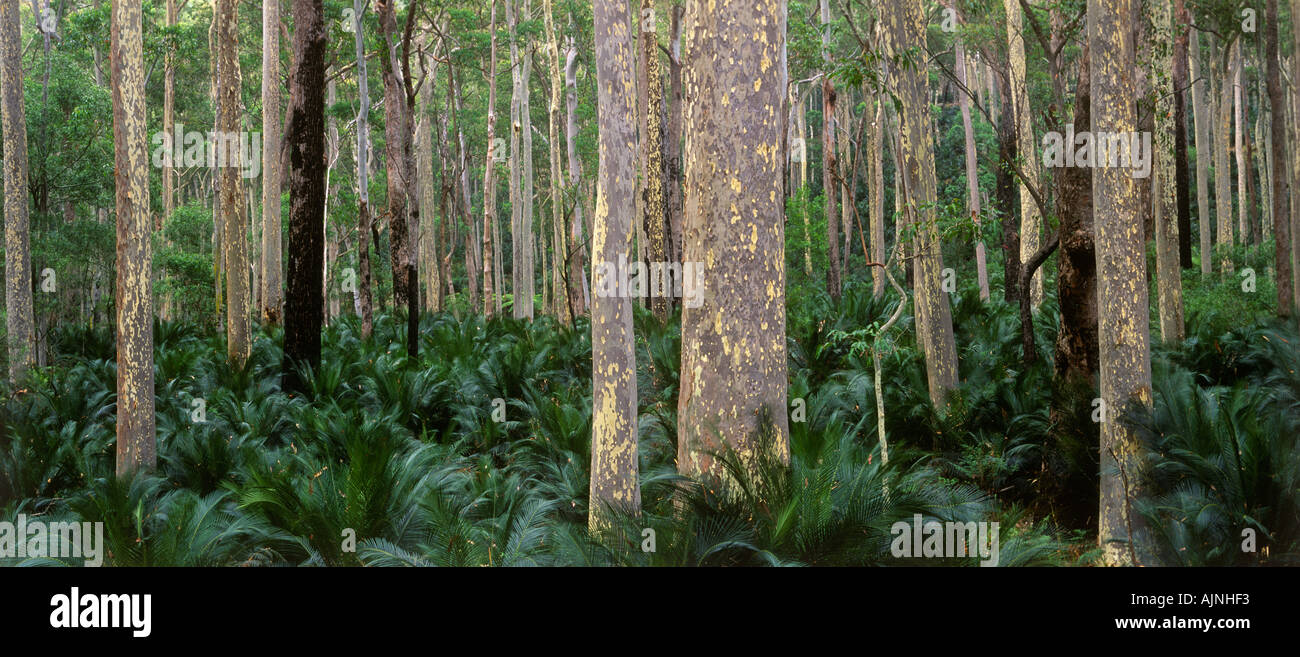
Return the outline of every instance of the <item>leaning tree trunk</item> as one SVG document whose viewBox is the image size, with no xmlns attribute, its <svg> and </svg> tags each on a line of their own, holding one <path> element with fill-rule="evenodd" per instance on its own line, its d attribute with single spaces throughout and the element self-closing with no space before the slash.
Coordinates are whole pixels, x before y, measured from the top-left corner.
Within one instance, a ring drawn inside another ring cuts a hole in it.
<svg viewBox="0 0 1300 657">
<path fill-rule="evenodd" d="M 238 58 L 238 0 L 217 0 L 218 48 L 218 91 L 221 97 L 218 116 L 218 147 L 219 155 L 217 173 L 220 178 L 221 220 L 226 268 L 226 308 L 227 358 L 232 367 L 242 368 L 250 355 L 249 279 L 247 248 L 247 229 L 245 223 L 245 198 L 241 188 L 242 173 L 240 167 L 245 154 L 235 150 L 241 126 L 240 103 L 241 76 Z"/>
<path fill-rule="evenodd" d="M 3 113 L 4 159 L 4 187 L 6 316 L 7 346 L 10 382 L 17 385 L 35 363 L 35 342 L 32 280 L 30 259 L 28 185 L 28 155 L 21 55 L 22 47 L 18 2 L 6 0 L 0 7 L 0 109 Z M 120 8 L 114 3 L 114 17 L 126 21 L 134 17 L 134 32 L 129 32 L 132 26 L 113 24 L 114 48 L 116 53 L 118 29 L 128 29 L 127 38 L 134 37 L 135 54 L 139 57 L 140 8 L 138 1 L 132 7 Z M 122 116 L 120 120 L 143 120 L 143 97 L 135 96 L 128 99 L 138 103 L 141 111 L 136 115 Z M 119 74 L 119 65 L 114 58 L 114 78 Z M 119 145 L 118 158 L 123 161 L 126 155 Z M 147 256 L 148 242 L 147 232 L 143 247 Z M 150 268 L 144 268 L 147 281 Z M 144 293 L 147 298 L 150 293 L 146 286 Z M 144 128 L 140 123 L 141 141 Z M 132 89 L 139 95 L 143 91 Z M 147 202 L 143 209 L 147 215 Z"/>
<path fill-rule="evenodd" d="M 152 263 L 148 173 L 146 157 L 146 117 L 141 3 L 137 0 L 115 0 L 111 6 L 111 71 L 115 157 L 117 276 L 116 301 L 117 340 L 116 473 L 120 478 L 140 469 L 151 470 L 156 464 L 154 389 L 151 271 Z M 17 28 L 16 2 L 6 2 L 6 31 Z M 5 34 L 6 50 L 19 42 Z M 6 137 L 12 124 L 6 113 Z"/>
<path fill-rule="evenodd" d="M 685 65 L 686 130 L 684 262 L 704 264 L 696 279 L 707 281 L 708 290 L 695 290 L 700 304 L 683 303 L 681 380 L 678 410 L 678 469 L 682 474 L 717 482 L 731 480 L 720 456 L 729 454 L 754 482 L 772 464 L 790 462 L 787 404 L 784 227 L 782 160 L 778 153 L 783 129 L 781 74 L 776 68 L 786 35 L 777 0 L 735 1 L 715 9 L 697 1 L 688 2 Z"/>
<path fill-rule="evenodd" d="M 283 369 L 283 388 L 292 391 L 305 390 L 305 382 L 299 377 L 299 367 L 319 367 L 321 354 L 322 290 L 322 251 L 323 233 L 321 223 L 325 202 L 325 123 L 324 116 L 326 31 L 321 0 L 293 0 L 293 62 L 290 78 L 289 134 L 291 146 L 289 180 L 291 202 L 289 233 Z M 358 248 L 365 248 L 366 234 L 358 234 Z"/>
<path fill-rule="evenodd" d="M 631 259 L 632 221 L 635 211 L 636 129 L 633 123 L 635 115 L 635 45 L 630 31 L 628 3 L 612 0 L 597 0 L 593 6 L 599 125 L 599 148 L 598 195 L 594 223 L 593 272 L 595 293 L 592 306 L 593 429 L 590 483 L 589 530 L 595 536 L 610 531 L 613 513 L 639 514 L 641 501 L 638 475 L 637 390 L 632 301 L 626 289 L 619 289 L 615 267 Z"/>
<path fill-rule="evenodd" d="M 1103 549 L 1102 561 L 1108 565 L 1155 565 L 1136 506 L 1142 479 L 1140 444 L 1136 430 L 1125 422 L 1125 414 L 1136 405 L 1151 402 L 1151 370 L 1149 346 L 1149 314 L 1144 241 L 1138 187 L 1127 168 L 1104 167 L 1093 170 L 1092 193 L 1095 209 L 1098 285 L 1100 390 L 1104 406 L 1100 432 L 1101 479 L 1099 501 L 1099 546 Z M 1090 51 L 1092 125 L 1100 131 L 1124 134 L 1137 132 L 1134 35 L 1131 28 L 1139 18 L 1134 0 L 1089 0 L 1087 13 Z"/>
</svg>

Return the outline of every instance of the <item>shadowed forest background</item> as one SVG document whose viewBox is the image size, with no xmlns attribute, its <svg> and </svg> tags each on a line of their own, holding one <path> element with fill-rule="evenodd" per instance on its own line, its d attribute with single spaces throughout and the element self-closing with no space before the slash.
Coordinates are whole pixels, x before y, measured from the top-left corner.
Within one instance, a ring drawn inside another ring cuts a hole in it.
<svg viewBox="0 0 1300 657">
<path fill-rule="evenodd" d="M 0 103 L 3 113 L 6 380 L 0 383 L 0 517 L 103 522 L 109 565 L 978 565 L 977 556 L 899 557 L 890 549 L 894 522 L 999 522 L 1001 565 L 1296 565 L 1300 557 L 1300 139 L 1300 0 L 717 0 L 288 0 L 268 4 L 235 0 L 0 0 Z M 5 565 L 62 565 L 65 559 L 0 557 Z"/>
</svg>

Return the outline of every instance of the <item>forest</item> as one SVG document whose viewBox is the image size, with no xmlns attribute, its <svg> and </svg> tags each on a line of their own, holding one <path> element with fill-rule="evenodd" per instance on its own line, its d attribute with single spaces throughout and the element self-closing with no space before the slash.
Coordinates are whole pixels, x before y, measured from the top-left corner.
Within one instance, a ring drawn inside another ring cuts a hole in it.
<svg viewBox="0 0 1300 657">
<path fill-rule="evenodd" d="M 0 565 L 46 566 L 1300 566 L 1300 0 L 0 0 L 4 253 L 4 381 L 0 383 Z"/>
</svg>

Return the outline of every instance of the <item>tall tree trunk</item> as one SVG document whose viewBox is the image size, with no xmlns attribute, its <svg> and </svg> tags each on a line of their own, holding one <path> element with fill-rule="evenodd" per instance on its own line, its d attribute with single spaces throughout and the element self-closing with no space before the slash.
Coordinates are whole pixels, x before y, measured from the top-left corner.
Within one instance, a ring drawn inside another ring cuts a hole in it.
<svg viewBox="0 0 1300 657">
<path fill-rule="evenodd" d="M 305 390 L 305 382 L 299 377 L 299 367 L 319 367 L 321 354 L 322 292 L 321 264 L 323 231 L 320 224 L 325 202 L 325 128 L 324 115 L 326 30 L 321 0 L 293 0 L 293 63 L 290 76 L 289 135 L 291 148 L 289 178 L 291 203 L 289 232 L 283 370 L 283 389 L 290 391 Z M 358 248 L 364 248 L 367 236 L 362 232 L 358 237 Z"/>
<path fill-rule="evenodd" d="M 639 514 L 641 501 L 638 474 L 637 389 L 631 300 L 626 289 L 618 289 L 616 268 L 631 259 L 632 221 L 635 212 L 636 130 L 633 122 L 635 115 L 635 43 L 630 31 L 629 3 L 612 0 L 596 0 L 593 9 L 599 123 L 599 147 L 598 196 L 594 221 L 593 273 L 595 293 L 592 306 L 593 427 L 590 484 L 589 531 L 596 536 L 611 530 L 610 512 Z"/>
<path fill-rule="evenodd" d="M 380 23 L 381 69 L 384 91 L 385 129 L 385 158 L 387 190 L 390 262 L 394 295 L 394 310 L 409 306 L 410 281 L 408 271 L 412 258 L 412 249 L 409 237 L 409 217 L 410 207 L 408 192 L 416 182 L 409 167 L 413 126 L 405 91 L 402 40 L 396 17 L 395 0 L 376 0 L 376 12 Z"/>
<path fill-rule="evenodd" d="M 440 260 L 441 245 L 438 237 L 433 164 L 434 156 L 433 138 L 434 122 L 431 116 L 433 99 L 435 94 L 434 73 L 431 72 L 420 95 L 421 105 L 417 130 L 417 160 L 420 195 L 420 213 L 422 224 L 420 232 L 420 254 L 425 263 L 422 268 L 425 273 L 427 289 L 423 308 L 431 312 L 441 312 L 443 299 Z M 425 54 L 423 58 L 425 71 L 437 71 L 428 65 L 431 55 Z M 443 176 L 449 175 L 444 165 Z M 441 141 L 445 142 L 445 133 Z"/>
<path fill-rule="evenodd" d="M 884 117 L 882 95 L 876 92 L 870 106 L 873 116 L 869 129 L 868 162 L 868 191 L 870 207 L 869 211 L 871 262 L 884 264 L 886 255 L 885 242 L 883 156 Z M 878 298 L 883 294 L 886 276 L 883 267 L 871 267 L 873 283 L 873 296 Z"/>
<path fill-rule="evenodd" d="M 1184 0 L 1173 0 L 1174 40 L 1172 58 L 1172 81 L 1174 92 L 1173 104 L 1174 110 L 1174 182 L 1176 193 L 1180 269 L 1193 267 L 1191 251 L 1191 222 L 1188 151 L 1187 145 L 1186 92 L 1188 84 L 1188 41 L 1190 26 L 1190 17 Z"/>
<path fill-rule="evenodd" d="M 509 174 L 508 187 L 511 213 L 510 222 L 512 260 L 511 285 L 513 300 L 512 316 L 517 319 L 534 317 L 532 308 L 534 271 L 526 265 L 532 259 L 531 222 L 525 227 L 525 206 L 531 206 L 531 199 L 524 196 L 523 186 L 524 160 L 531 157 L 531 153 L 523 151 L 525 99 L 528 82 L 520 52 L 518 26 L 519 0 L 505 0 L 506 17 L 510 41 L 509 47 L 512 84 L 510 103 L 509 156 Z"/>
<path fill-rule="evenodd" d="M 1207 103 L 1206 92 L 1208 84 L 1201 66 L 1200 31 L 1193 29 L 1190 34 L 1190 52 L 1188 56 L 1191 79 L 1195 137 L 1196 161 L 1197 209 L 1199 235 L 1200 269 L 1203 276 L 1207 276 L 1212 272 L 1213 234 L 1211 220 L 1209 164 L 1213 157 L 1214 148 L 1210 137 L 1211 111 Z"/>
<path fill-rule="evenodd" d="M 1217 119 L 1213 131 L 1215 138 L 1214 163 L 1215 171 L 1215 200 L 1217 231 L 1216 248 L 1222 250 L 1220 267 L 1223 272 L 1231 273 L 1234 268 L 1230 253 L 1230 249 L 1234 243 L 1232 218 L 1233 210 L 1230 187 L 1231 169 L 1228 152 L 1228 144 L 1231 131 L 1232 97 L 1232 88 L 1226 54 L 1231 51 L 1226 47 L 1222 47 L 1225 56 L 1217 57 L 1213 60 L 1217 63 L 1211 76 L 1216 82 L 1215 106 Z"/>
<path fill-rule="evenodd" d="M 709 282 L 699 305 L 683 303 L 681 380 L 678 410 L 678 469 L 683 475 L 727 482 L 726 468 L 714 455 L 728 450 L 755 482 L 768 464 L 790 462 L 787 404 L 784 227 L 782 163 L 778 153 L 783 125 L 781 73 L 776 70 L 786 34 L 777 0 L 734 1 L 716 9 L 696 0 L 688 2 L 685 68 L 686 114 L 685 263 L 706 263 L 696 279 Z M 836 187 L 827 184 L 828 197 Z"/>
<path fill-rule="evenodd" d="M 1292 272 L 1293 308 L 1300 311 L 1300 19 L 1300 0 L 1291 0 L 1291 10 L 1293 33 L 1293 53 L 1291 63 L 1291 123 L 1290 144 L 1294 147 L 1289 151 L 1290 174 L 1290 221 L 1291 253 L 1293 261 Z M 1277 167 L 1277 177 L 1285 176 L 1287 170 L 1283 167 Z M 1281 121 L 1284 115 L 1277 115 L 1277 120 Z M 1280 240 L 1280 230 L 1275 233 Z"/>
<path fill-rule="evenodd" d="M 670 10 L 670 33 L 669 82 L 671 100 L 665 138 L 666 157 L 666 193 L 670 230 L 670 249 L 675 261 L 681 262 L 683 257 L 683 236 L 682 232 L 683 194 L 682 144 L 683 122 L 682 37 L 683 16 L 685 8 L 683 4 L 673 4 Z"/>
<path fill-rule="evenodd" d="M 463 98 L 454 67 L 448 69 L 448 92 L 452 97 L 455 111 L 450 113 L 455 123 L 459 183 L 457 187 L 458 209 L 466 228 L 464 237 L 465 249 L 466 286 L 470 309 L 479 307 L 481 275 L 479 259 L 482 253 L 479 243 L 478 231 L 480 223 L 471 216 L 470 157 L 466 137 L 458 117 L 464 113 Z"/>
<path fill-rule="evenodd" d="M 937 195 L 932 128 L 927 75 L 921 65 L 893 64 L 890 73 L 891 84 L 900 101 L 899 128 L 898 169 L 910 217 L 907 221 L 917 225 L 915 238 L 916 268 L 915 297 L 918 319 L 916 327 L 925 357 L 930 398 L 936 408 L 946 407 L 946 393 L 958 383 L 956 350 L 949 299 L 941 289 L 942 251 L 935 220 Z M 920 0 L 900 0 L 891 4 L 882 17 L 887 52 L 910 55 L 924 45 L 924 17 Z"/>
<path fill-rule="evenodd" d="M 1173 102 L 1175 95 L 1181 95 L 1181 89 L 1174 87 L 1172 55 L 1175 37 L 1172 28 L 1170 0 L 1147 0 L 1144 6 L 1153 29 L 1152 37 L 1149 43 L 1151 96 L 1154 103 L 1155 151 L 1153 161 L 1155 227 L 1158 288 L 1158 309 L 1162 342 L 1169 343 L 1181 342 L 1184 336 L 1184 325 L 1179 242 L 1175 171 L 1175 132 L 1182 132 L 1182 126 L 1175 123 Z"/>
<path fill-rule="evenodd" d="M 23 84 L 21 28 L 17 0 L 6 0 L 0 7 L 0 106 L 2 112 L 4 144 L 4 186 L 6 315 L 7 347 L 10 380 L 16 387 L 35 363 L 35 344 L 28 191 L 28 151 Z M 134 33 L 131 25 L 112 23 L 113 44 L 116 52 L 119 30 L 125 29 L 128 42 L 133 36 L 137 63 L 140 56 L 140 8 L 137 1 L 132 7 L 113 6 L 113 17 L 126 23 L 134 17 Z M 143 90 L 136 88 L 129 100 L 139 103 L 140 113 L 127 116 L 115 110 L 115 120 L 139 120 L 140 139 L 143 143 Z M 148 311 L 150 294 L 147 283 L 150 269 L 146 267 L 143 293 L 146 297 L 144 309 Z M 118 161 L 127 162 L 126 142 L 118 141 Z M 147 202 L 144 206 L 146 228 L 143 254 L 148 257 Z M 114 58 L 113 70 L 115 82 L 122 64 Z M 137 218 L 127 214 L 127 222 Z M 119 170 L 118 175 L 126 175 L 127 171 Z M 115 85 L 115 101 L 119 93 Z"/>
<path fill-rule="evenodd" d="M 1291 213 L 1288 209 L 1289 193 L 1287 161 L 1288 147 L 1285 124 L 1286 107 L 1281 83 L 1280 56 L 1278 41 L 1278 23 L 1277 0 L 1267 0 L 1264 25 L 1266 44 L 1265 57 L 1267 61 L 1266 80 L 1270 112 L 1272 117 L 1270 128 L 1272 147 L 1273 190 L 1271 212 L 1275 242 L 1275 258 L 1277 289 L 1277 312 L 1280 317 L 1288 317 L 1293 313 L 1295 298 L 1291 242 Z M 1292 22 L 1300 22 L 1300 16 L 1292 15 Z"/>
<path fill-rule="evenodd" d="M 175 48 L 169 45 L 164 56 L 164 84 L 163 143 L 169 153 L 175 153 L 174 132 L 175 64 Z M 176 171 L 171 154 L 162 161 L 163 227 L 163 243 L 168 246 L 170 242 L 164 230 L 170 221 L 175 208 L 176 188 Z M 176 0 L 166 0 L 166 26 L 173 29 L 177 23 L 178 15 Z M 172 294 L 168 293 L 162 300 L 161 315 L 162 319 L 172 319 Z M 96 84 L 101 85 L 102 81 L 98 67 L 99 52 L 97 47 L 94 52 L 96 60 Z"/>
<path fill-rule="evenodd" d="M 569 250 L 562 243 L 566 230 L 564 224 L 564 195 L 562 191 L 565 185 L 561 167 L 560 123 L 561 119 L 561 77 L 557 31 L 553 16 L 552 0 L 543 0 L 544 24 L 546 35 L 546 58 L 549 76 L 550 95 L 548 109 L 549 194 L 551 199 L 551 221 L 557 245 L 554 255 L 556 271 L 566 272 L 566 277 L 556 282 L 566 288 L 562 296 L 559 288 L 552 291 L 560 301 L 558 314 L 562 322 L 571 322 L 574 314 L 572 276 L 568 275 L 565 263 Z M 580 288 L 576 293 L 581 294 Z"/>
<path fill-rule="evenodd" d="M 1137 185 L 1126 168 L 1104 167 L 1093 170 L 1092 195 L 1095 207 L 1098 284 L 1100 384 L 1104 415 L 1100 430 L 1101 476 L 1099 502 L 1099 544 L 1106 565 L 1156 565 L 1150 555 L 1141 516 L 1135 512 L 1143 474 L 1137 431 L 1122 420 L 1134 404 L 1151 402 L 1151 371 L 1149 345 L 1149 313 L 1144 242 Z M 1139 18 L 1133 0 L 1088 0 L 1092 124 L 1100 130 L 1113 133 L 1137 132 L 1134 35 L 1132 27 Z"/>
<path fill-rule="evenodd" d="M 1072 445 L 1092 443 L 1092 426 L 1080 427 L 1069 418 L 1078 416 L 1080 402 L 1089 404 L 1095 396 L 1099 360 L 1096 261 L 1092 189 L 1093 170 L 1085 167 L 1069 167 L 1060 169 L 1060 251 L 1057 279 L 1060 319 L 1055 348 L 1054 396 L 1050 416 L 1056 448 L 1043 451 L 1042 497 L 1058 520 L 1076 526 L 1095 525 L 1095 508 L 1092 503 L 1096 493 L 1095 473 L 1090 476 L 1079 472 L 1073 461 Z M 1085 41 L 1080 59 L 1073 123 L 1075 134 L 1091 131 L 1091 99 L 1089 51 Z M 1084 497 L 1081 488 L 1092 492 Z"/>
<path fill-rule="evenodd" d="M 1237 238 L 1243 245 L 1249 243 L 1250 233 L 1250 223 L 1249 219 L 1251 199 L 1248 187 L 1249 163 L 1246 151 L 1245 89 L 1243 81 L 1244 69 L 1244 59 L 1241 49 L 1241 43 L 1239 39 L 1233 45 L 1231 78 L 1234 140 L 1233 151 L 1237 167 L 1236 173 L 1238 212 Z"/>
<path fill-rule="evenodd" d="M 218 116 L 218 174 L 220 178 L 221 223 L 224 228 L 223 250 L 226 264 L 226 305 L 227 359 L 233 367 L 242 369 L 250 354 L 249 277 L 247 250 L 247 228 L 245 224 L 245 198 L 243 193 L 241 164 L 247 154 L 239 151 L 237 146 L 241 129 L 241 75 L 238 58 L 238 0 L 218 0 L 216 22 L 218 26 L 218 91 L 221 97 Z"/>
<path fill-rule="evenodd" d="M 662 265 L 668 262 L 668 237 L 667 216 L 664 194 L 664 147 L 662 126 L 663 108 L 663 88 L 653 0 L 642 0 L 641 7 L 640 55 L 646 74 L 645 138 L 641 144 L 645 168 L 641 202 L 643 229 L 646 240 L 646 250 L 649 266 Z M 668 271 L 664 266 L 663 289 L 659 295 L 654 294 L 655 283 L 654 268 L 648 271 L 651 280 L 649 285 L 650 305 L 657 319 L 666 324 L 670 310 L 669 295 L 672 289 L 672 282 L 669 278 Z"/>
<path fill-rule="evenodd" d="M 111 76 L 114 119 L 117 273 L 116 293 L 117 363 L 116 473 L 120 477 L 140 469 L 151 470 L 156 466 L 153 349 L 153 304 L 150 286 L 152 263 L 148 175 L 146 155 L 146 113 L 144 86 L 142 11 L 139 0 L 113 0 L 111 7 Z M 18 28 L 16 2 L 5 2 L 5 55 L 20 42 L 14 37 Z M 8 111 L 5 115 L 6 138 L 10 133 L 9 128 L 21 125 L 22 115 L 11 118 Z M 5 89 L 20 89 L 9 76 L 13 73 L 6 64 Z M 20 158 L 25 154 L 20 150 L 13 152 Z"/>
<path fill-rule="evenodd" d="M 565 69 L 566 107 L 566 144 L 570 183 L 569 188 L 573 199 L 573 217 L 570 229 L 569 282 L 572 291 L 573 317 L 577 317 L 586 314 L 589 301 L 588 279 L 584 267 L 585 242 L 584 233 L 584 204 L 581 200 L 582 167 L 577 154 L 576 144 L 578 132 L 576 119 L 577 101 L 576 76 L 577 52 L 576 47 L 571 40 L 567 46 Z"/>
<path fill-rule="evenodd" d="M 836 125 L 836 91 L 831 79 L 832 70 L 831 39 L 831 20 L 829 0 L 820 0 L 821 42 L 823 68 L 822 72 L 823 170 L 822 189 L 825 201 L 825 217 L 827 225 L 828 255 L 827 286 L 831 299 L 838 301 L 842 291 L 838 237 L 837 189 L 839 176 L 835 145 Z"/>
<path fill-rule="evenodd" d="M 484 214 L 482 225 L 482 273 L 483 277 L 482 292 L 484 315 L 490 319 L 498 310 L 494 291 L 500 289 L 495 283 L 493 237 L 497 221 L 496 212 L 496 184 L 495 180 L 496 134 L 496 0 L 489 0 L 491 7 L 489 30 L 490 34 L 490 45 L 488 77 L 489 87 L 486 136 L 488 145 L 484 168 L 483 204 Z"/>
<path fill-rule="evenodd" d="M 975 245 L 977 276 L 981 301 L 988 301 L 990 295 L 987 271 L 985 246 L 982 240 L 980 227 L 980 198 L 975 140 L 972 123 L 969 97 L 966 92 L 968 88 L 967 70 L 965 47 L 959 40 L 955 45 L 955 65 L 958 84 L 963 88 L 956 93 L 961 114 L 965 140 L 965 171 L 968 192 L 967 209 L 975 226 L 977 239 Z M 948 7 L 955 9 L 954 0 L 948 0 Z"/>
<path fill-rule="evenodd" d="M 1038 152 L 1033 133 L 1033 124 L 1027 85 L 1023 17 L 1018 0 L 1004 0 L 1007 19 L 1007 34 L 1009 53 L 1009 72 L 1013 112 L 1018 150 L 1024 156 L 1021 164 L 1023 173 L 1032 181 L 1038 181 L 1038 158 L 1030 155 Z M 1041 217 L 1037 205 L 1022 180 L 1019 185 L 1020 205 L 1020 262 L 1027 262 L 1038 251 L 1040 244 Z M 1031 282 L 1029 293 L 1032 306 L 1036 308 L 1042 301 L 1043 291 L 1042 274 L 1036 272 Z"/>
<path fill-rule="evenodd" d="M 281 137 L 279 91 L 280 60 L 279 41 L 280 13 L 279 0 L 265 0 L 263 4 L 262 109 L 263 118 L 262 239 L 261 318 L 268 324 L 274 325 L 280 322 L 283 303 L 281 276 L 281 200 L 280 141 Z"/>
<path fill-rule="evenodd" d="M 369 182 L 368 178 L 370 154 L 368 117 L 369 113 L 368 69 L 366 60 L 363 21 L 366 0 L 354 0 L 354 36 L 356 55 L 357 77 L 359 108 L 357 118 L 357 145 L 356 152 L 358 203 L 357 247 L 359 271 L 357 275 L 358 299 L 362 324 L 362 339 L 369 339 L 373 330 L 373 303 L 371 293 L 370 237 L 371 223 L 369 204 Z"/>
</svg>

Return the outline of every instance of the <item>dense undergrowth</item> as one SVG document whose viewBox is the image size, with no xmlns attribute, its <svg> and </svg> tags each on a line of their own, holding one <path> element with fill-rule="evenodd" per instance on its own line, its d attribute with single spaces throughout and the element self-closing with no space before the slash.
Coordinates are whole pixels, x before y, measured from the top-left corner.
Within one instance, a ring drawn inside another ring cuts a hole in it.
<svg viewBox="0 0 1300 657">
<path fill-rule="evenodd" d="M 1095 556 L 1095 520 L 1067 518 L 1042 504 L 1046 462 L 1067 462 L 1073 475 L 1066 492 L 1095 505 L 1096 446 L 1054 440 L 1063 423 L 1090 423 L 1086 410 L 1053 421 L 1052 344 L 1057 322 L 1054 297 L 1048 296 L 1034 322 L 1042 358 L 1023 366 L 1016 310 L 1002 303 L 982 304 L 971 288 L 952 296 L 962 381 L 943 413 L 931 406 L 909 315 L 880 342 L 890 461 L 882 463 L 876 427 L 871 328 L 885 322 L 897 300 L 872 298 L 869 283 L 853 282 L 837 305 L 823 295 L 802 295 L 789 314 L 790 398 L 805 409 L 807 421 L 791 423 L 792 468 L 770 467 L 756 482 L 742 476 L 735 495 L 720 497 L 675 473 L 679 330 L 637 312 L 642 517 L 622 517 L 603 543 L 587 535 L 591 418 L 591 347 L 586 320 L 569 329 L 544 318 L 531 323 L 446 313 L 422 318 L 419 362 L 407 360 L 400 317 L 379 316 L 372 340 L 361 341 L 355 318 L 343 318 L 325 330 L 322 362 L 301 397 L 280 391 L 281 333 L 259 334 L 246 369 L 234 371 L 225 363 L 223 338 L 179 322 L 155 326 L 158 468 L 125 481 L 113 478 L 115 371 L 112 334 L 104 328 L 66 327 L 56 338 L 57 361 L 19 390 L 5 389 L 0 444 L 0 518 L 103 521 L 109 565 L 972 565 L 977 559 L 895 559 L 890 552 L 890 526 L 914 518 L 1000 522 L 1000 566 L 1090 564 Z M 1300 375 L 1295 326 L 1239 318 L 1228 330 L 1214 313 L 1223 285 L 1199 288 L 1194 280 L 1188 289 L 1191 336 L 1181 346 L 1155 350 L 1155 408 L 1125 419 L 1141 427 L 1153 453 L 1149 503 L 1140 505 L 1169 564 L 1293 564 L 1300 556 Z M 1244 528 L 1258 531 L 1261 550 L 1252 554 L 1238 549 Z M 645 528 L 655 529 L 654 552 L 642 550 Z M 59 564 L 43 557 L 23 564 Z"/>
</svg>

